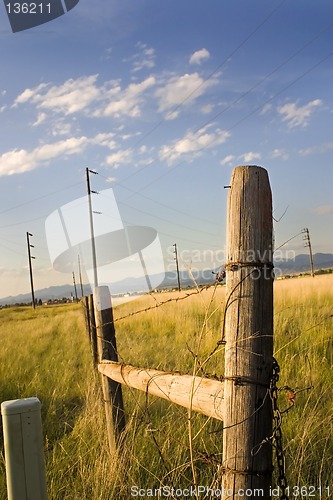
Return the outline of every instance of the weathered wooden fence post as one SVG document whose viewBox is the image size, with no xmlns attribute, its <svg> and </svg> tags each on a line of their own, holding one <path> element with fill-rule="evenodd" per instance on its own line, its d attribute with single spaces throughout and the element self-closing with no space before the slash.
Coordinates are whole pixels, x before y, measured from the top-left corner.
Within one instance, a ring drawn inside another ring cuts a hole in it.
<svg viewBox="0 0 333 500">
<path fill-rule="evenodd" d="M 272 202 L 268 175 L 265 169 L 255 166 L 242 166 L 234 168 L 228 200 L 226 272 L 227 294 L 225 332 L 225 370 L 223 452 L 222 475 L 223 499 L 237 499 L 256 496 L 255 490 L 263 490 L 262 498 L 268 499 L 272 478 L 272 447 L 270 442 L 263 441 L 272 435 L 272 403 L 270 398 L 269 389 L 272 373 L 273 339 L 273 278 L 272 249 Z"/>
<path fill-rule="evenodd" d="M 97 336 L 98 357 L 100 362 L 104 360 L 118 361 L 114 323 L 110 292 L 108 286 L 97 286 L 94 291 L 94 297 L 95 317 Z M 121 435 L 125 427 L 125 419 L 121 384 L 102 375 L 102 387 L 105 407 L 109 444 L 111 453 L 115 452 L 120 442 Z"/>
</svg>

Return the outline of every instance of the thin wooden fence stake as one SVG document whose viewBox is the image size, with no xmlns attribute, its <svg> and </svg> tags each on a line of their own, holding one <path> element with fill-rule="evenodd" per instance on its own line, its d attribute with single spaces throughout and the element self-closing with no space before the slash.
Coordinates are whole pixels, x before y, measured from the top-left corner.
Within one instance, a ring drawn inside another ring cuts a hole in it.
<svg viewBox="0 0 333 500">
<path fill-rule="evenodd" d="M 272 435 L 272 404 L 269 392 L 270 381 L 272 377 L 273 335 L 273 276 L 272 253 L 272 202 L 268 175 L 265 169 L 255 166 L 241 166 L 234 169 L 228 199 L 226 274 L 226 287 L 225 360 L 224 413 L 222 478 L 222 499 L 237 499 L 256 496 L 255 490 L 262 490 L 261 498 L 270 499 L 269 489 L 272 481 L 272 445 L 268 438 Z"/>
<path fill-rule="evenodd" d="M 110 292 L 108 286 L 99 286 L 94 289 L 95 322 L 96 321 L 97 338 L 98 356 L 100 363 L 102 360 L 118 361 L 114 323 Z M 102 375 L 102 387 L 105 406 L 107 429 L 111 455 L 115 453 L 121 441 L 122 433 L 125 428 L 125 419 L 121 384 Z"/>
<path fill-rule="evenodd" d="M 92 293 L 89 297 L 89 313 L 90 325 L 89 329 L 90 337 L 91 348 L 92 352 L 93 362 L 94 367 L 97 369 L 98 361 L 98 353 L 97 338 L 96 323 L 95 318 L 94 301 Z"/>
<path fill-rule="evenodd" d="M 89 297 L 87 296 L 85 296 L 81 298 L 81 303 L 84 310 L 84 312 L 86 328 L 88 335 L 90 342 L 91 340 L 91 333 L 90 329 L 91 327 L 90 320 L 89 301 Z"/>
</svg>

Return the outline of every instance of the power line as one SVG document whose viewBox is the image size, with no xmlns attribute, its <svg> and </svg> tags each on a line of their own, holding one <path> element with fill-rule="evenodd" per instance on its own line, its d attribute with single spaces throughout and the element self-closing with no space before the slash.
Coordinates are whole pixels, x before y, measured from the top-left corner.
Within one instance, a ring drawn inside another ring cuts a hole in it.
<svg viewBox="0 0 333 500">
<path fill-rule="evenodd" d="M 270 77 L 293 59 L 320 37 L 333 26 L 333 23 L 330 23 L 312 38 L 304 44 L 295 52 L 280 64 L 274 69 L 266 75 L 258 82 L 249 89 L 243 93 L 236 99 L 230 104 L 218 113 L 195 129 L 193 133 L 197 132 L 208 125 L 230 109 L 241 100 L 248 95 Z M 161 122 L 148 132 L 132 145 L 132 149 L 133 148 L 140 144 L 144 138 L 148 137 L 160 124 L 164 123 L 164 119 Z M 149 167 L 146 165 L 141 168 L 137 170 L 133 173 L 123 179 L 123 181 L 133 177 L 147 168 Z M 272 99 L 269 99 L 265 104 L 258 108 L 260 109 L 267 103 Z M 210 75 L 215 74 L 216 70 Z M 223 63 L 218 67 L 220 67 L 225 63 Z M 316 67 L 315 65 L 310 71 Z M 305 76 L 305 72 L 301 77 Z M 232 127 L 233 129 L 238 123 Z M 197 91 L 199 87 L 194 91 Z M 276 94 L 275 97 L 280 94 Z M 202 148 L 206 150 L 206 147 Z M 188 98 L 183 101 L 185 102 Z M 206 79 L 204 82 L 208 81 Z M 287 85 L 286 89 L 289 87 Z"/>
<path fill-rule="evenodd" d="M 265 101 L 243 117 L 230 127 L 226 129 L 226 133 L 227 132 L 231 131 L 254 114 L 260 110 L 267 104 L 269 103 L 288 89 L 312 71 L 331 57 L 332 57 L 333 53 L 330 53 L 327 55 L 300 75 L 287 85 L 282 88 L 281 90 Z M 184 159 L 171 167 L 159 176 L 140 189 L 145 189 L 168 174 L 176 168 L 188 161 Z M 208 146 L 204 146 L 201 148 L 194 152 L 196 154 L 200 153 L 207 149 Z"/>
<path fill-rule="evenodd" d="M 116 181 L 114 181 L 114 184 L 126 190 L 131 192 L 133 195 L 137 195 L 141 197 L 158 205 L 168 209 L 196 220 L 201 221 L 207 224 L 208 223 L 215 226 L 218 225 L 210 220 L 209 220 L 190 213 L 177 209 L 174 207 L 160 202 L 140 192 L 134 190 L 122 184 L 122 182 Z M 99 173 L 99 175 L 107 180 L 108 178 L 109 177 L 102 175 L 104 174 Z"/>
<path fill-rule="evenodd" d="M 180 108 L 201 88 L 232 58 L 260 29 L 260 28 L 266 24 L 271 17 L 282 7 L 286 0 L 282 0 L 279 5 L 275 8 L 265 17 L 263 21 L 259 23 L 253 31 L 240 43 L 228 54 L 225 58 L 204 80 L 179 103 L 173 107 L 168 111 L 167 116 L 172 114 Z M 133 144 L 132 147 L 136 147 L 138 145 L 146 138 L 150 135 L 165 122 L 165 119 L 162 119 L 151 129 Z"/>
<path fill-rule="evenodd" d="M 179 223 L 173 220 L 169 220 L 165 218 L 159 216 L 154 213 L 151 213 L 130 205 L 126 203 L 120 201 L 119 200 L 118 205 L 122 205 L 129 208 L 141 213 L 168 223 L 181 228 L 195 232 L 198 232 L 198 228 L 191 228 L 188 226 Z M 214 234 L 204 230 L 200 230 L 201 233 L 206 234 L 210 236 L 216 237 L 216 233 Z M 106 194 L 102 193 L 100 193 L 103 197 L 109 198 Z"/>
<path fill-rule="evenodd" d="M 48 193 L 41 196 L 25 202 L 6 209 L 1 211 L 0 215 L 16 209 L 41 200 L 49 197 L 71 188 L 74 187 L 78 186 L 84 183 L 84 181 L 80 181 L 80 182 L 67 186 L 55 191 L 51 192 Z M 6 226 L 1 226 L 4 227 Z"/>
</svg>

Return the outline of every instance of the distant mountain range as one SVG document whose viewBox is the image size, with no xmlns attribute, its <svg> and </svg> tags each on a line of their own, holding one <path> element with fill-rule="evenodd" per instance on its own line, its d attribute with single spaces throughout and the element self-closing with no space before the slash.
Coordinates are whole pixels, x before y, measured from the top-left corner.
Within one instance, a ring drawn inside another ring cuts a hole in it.
<svg viewBox="0 0 333 500">
<path fill-rule="evenodd" d="M 285 274 L 293 274 L 297 273 L 310 271 L 310 261 L 309 254 L 300 254 L 295 257 L 295 259 L 285 260 L 275 262 L 275 267 L 280 269 Z M 329 253 L 317 253 L 313 255 L 314 268 L 318 270 L 318 269 L 322 269 L 333 268 L 333 254 Z"/>
<path fill-rule="evenodd" d="M 294 259 L 286 260 L 280 260 L 275 263 L 275 267 L 280 269 L 281 273 L 276 274 L 295 274 L 310 271 L 310 262 L 308 254 L 299 254 Z M 53 286 L 35 291 L 35 299 L 44 301 L 51 300 L 60 299 L 65 297 L 69 298 L 74 295 L 74 289 L 72 285 L 63 285 L 59 286 Z M 189 272 L 183 270 L 180 274 L 180 279 L 182 288 L 192 287 L 194 283 L 201 285 L 212 283 L 215 281 L 215 271 L 206 270 L 197 272 L 192 277 Z M 143 288 L 143 278 L 128 278 L 113 284 L 113 294 L 131 294 L 140 292 Z M 333 268 L 333 254 L 329 253 L 316 253 L 313 257 L 315 270 L 322 269 Z M 10 296 L 0 299 L 0 305 L 28 303 L 31 302 L 31 293 L 26 293 L 15 296 Z M 166 272 L 162 282 L 158 287 L 159 289 L 172 288 L 177 288 L 177 277 L 176 272 Z M 83 288 L 84 295 L 88 295 L 92 293 L 90 285 L 84 285 Z M 81 297 L 81 291 L 80 286 L 76 286 L 79 297 Z"/>
</svg>

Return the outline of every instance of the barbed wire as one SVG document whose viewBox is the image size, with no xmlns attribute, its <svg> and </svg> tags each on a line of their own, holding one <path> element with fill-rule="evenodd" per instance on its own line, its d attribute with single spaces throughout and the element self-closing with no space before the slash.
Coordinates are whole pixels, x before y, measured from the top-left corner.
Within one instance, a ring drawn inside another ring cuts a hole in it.
<svg viewBox="0 0 333 500">
<path fill-rule="evenodd" d="M 169 434 L 160 425 L 154 426 L 150 408 L 152 404 L 147 390 L 145 394 L 145 402 L 143 406 L 135 388 L 127 387 L 130 391 L 135 405 L 141 414 L 140 421 L 145 427 L 145 431 L 151 438 L 160 458 L 165 472 L 161 481 L 161 485 L 168 478 L 172 477 L 175 467 L 168 461 L 168 456 L 164 451 L 160 441 Z M 197 367 L 194 376 L 201 372 L 204 377 L 212 378 L 222 381 L 229 378 L 222 375 L 209 373 L 205 369 L 205 365 L 219 350 L 224 348 L 224 339 L 226 312 L 235 299 L 233 295 L 240 283 L 237 284 L 227 297 L 223 313 L 223 317 L 221 337 L 207 358 L 203 360 L 199 359 L 199 352 L 195 352 L 190 346 L 186 344 L 188 350 L 197 363 Z M 301 388 L 285 385 L 276 389 L 276 395 L 285 393 L 289 405 L 281 409 L 276 406 L 275 411 L 275 427 L 273 439 L 281 434 L 282 416 L 287 413 L 294 407 L 297 394 L 313 389 L 310 359 L 306 356 L 310 369 L 310 385 Z M 217 279 L 214 284 L 208 285 L 186 293 L 182 296 L 173 297 L 159 302 L 154 295 L 150 295 L 155 301 L 155 305 L 138 310 L 115 319 L 112 323 L 126 319 L 138 314 L 154 310 L 168 304 L 185 300 L 213 288 L 215 293 L 219 283 Z M 182 474 L 197 462 L 206 462 L 212 466 L 222 468 L 222 453 L 204 454 L 190 443 L 186 448 L 190 452 L 191 460 L 178 465 L 176 469 Z M 236 422 L 228 427 L 235 427 L 254 417 L 266 402 L 271 390 L 268 386 L 261 405 L 245 419 L 240 422 Z M 286 344 L 285 347 L 308 331 L 320 325 L 333 316 L 333 314 L 327 314 L 318 322 L 310 326 L 294 339 Z M 255 383 L 257 382 L 241 377 L 228 377 L 236 383 Z M 279 444 L 279 454 L 278 459 L 280 470 L 278 474 L 282 475 L 282 459 L 284 460 L 283 450 Z M 220 307 L 216 308 L 212 311 L 206 310 L 205 323 Z M 200 434 L 210 420 L 209 416 L 194 437 Z M 179 414 L 184 415 L 183 410 L 176 405 L 171 405 Z M 272 436 L 267 436 L 265 442 L 270 440 L 275 450 L 278 448 L 277 444 L 272 443 Z M 257 449 L 265 443 L 263 441 L 253 448 L 253 453 L 258 453 Z M 219 429 L 214 431 L 209 430 L 208 434 L 216 434 L 224 430 Z M 252 274 L 253 270 L 244 276 L 243 281 Z M 181 442 L 174 437 L 178 443 L 184 446 Z M 124 363 L 124 358 L 120 356 Z"/>
</svg>

